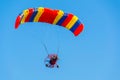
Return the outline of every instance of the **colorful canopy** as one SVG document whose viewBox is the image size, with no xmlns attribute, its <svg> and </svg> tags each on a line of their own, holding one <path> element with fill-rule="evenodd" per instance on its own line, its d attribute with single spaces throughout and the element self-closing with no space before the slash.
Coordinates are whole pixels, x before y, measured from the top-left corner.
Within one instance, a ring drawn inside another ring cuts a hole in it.
<svg viewBox="0 0 120 80">
<path fill-rule="evenodd" d="M 63 26 L 63 27 L 68 29 L 69 30 L 76 36 L 82 32 L 84 26 L 83 25 L 79 20 L 78 17 L 70 13 L 65 13 L 61 10 L 53 10 L 49 8 L 46 8 L 40 7 L 38 8 L 31 8 L 24 10 L 21 14 L 20 13 L 16 19 L 15 26 L 16 30 L 19 26 L 19 25 L 27 22 L 43 22 L 51 24 Z"/>
</svg>

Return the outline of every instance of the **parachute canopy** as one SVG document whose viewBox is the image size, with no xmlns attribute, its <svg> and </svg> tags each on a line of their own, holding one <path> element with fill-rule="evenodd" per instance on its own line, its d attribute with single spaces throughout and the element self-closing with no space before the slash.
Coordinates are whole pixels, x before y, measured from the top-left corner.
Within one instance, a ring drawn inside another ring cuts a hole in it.
<svg viewBox="0 0 120 80">
<path fill-rule="evenodd" d="M 28 22 L 43 22 L 56 25 L 63 26 L 63 27 L 68 29 L 69 30 L 76 36 L 82 32 L 84 26 L 83 25 L 78 18 L 78 17 L 70 13 L 65 13 L 61 10 L 55 10 L 48 8 L 38 7 L 40 8 L 30 8 L 25 10 L 20 14 L 17 16 L 15 24 L 15 29 L 17 29 L 21 23 L 22 24 Z"/>
</svg>

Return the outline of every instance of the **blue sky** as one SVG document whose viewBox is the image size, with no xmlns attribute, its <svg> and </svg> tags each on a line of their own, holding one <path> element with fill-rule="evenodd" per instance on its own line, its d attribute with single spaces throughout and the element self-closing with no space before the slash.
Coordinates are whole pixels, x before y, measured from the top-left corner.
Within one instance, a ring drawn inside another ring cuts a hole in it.
<svg viewBox="0 0 120 80">
<path fill-rule="evenodd" d="M 0 80 L 56 80 L 120 80 L 120 30 L 120 1 L 118 0 L 74 0 L 76 1 L 70 0 L 57 0 L 55 1 L 49 0 L 2 0 L 0 2 L 0 11 L 0 48 Z M 64 11 L 65 12 L 69 12 L 74 14 L 77 15 L 85 27 L 83 31 L 79 36 L 75 37 L 71 32 L 66 29 L 57 26 L 40 23 L 29 23 L 21 25 L 20 25 L 19 29 L 15 30 L 14 27 L 15 20 L 18 14 L 25 9 L 29 8 L 32 7 L 46 7 L 54 9 L 60 9 Z M 41 43 L 41 41 L 45 43 L 48 49 L 49 53 L 56 53 L 58 47 L 60 48 L 60 52 L 58 54 L 60 59 L 58 63 L 59 63 L 60 67 L 59 69 L 49 69 L 44 66 L 44 59 L 47 55 L 43 46 Z"/>
</svg>

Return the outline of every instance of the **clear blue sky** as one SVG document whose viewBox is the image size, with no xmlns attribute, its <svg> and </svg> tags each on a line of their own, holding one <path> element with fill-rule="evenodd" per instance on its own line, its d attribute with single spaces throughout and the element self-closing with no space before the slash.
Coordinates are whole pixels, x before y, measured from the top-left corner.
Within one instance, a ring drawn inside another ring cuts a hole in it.
<svg viewBox="0 0 120 80">
<path fill-rule="evenodd" d="M 1 0 L 0 3 L 0 59 L 0 80 L 120 80 L 120 0 Z M 64 11 L 65 12 L 70 12 L 78 16 L 81 21 L 85 26 L 84 30 L 79 36 L 75 37 L 73 35 L 70 31 L 61 27 L 46 24 L 38 23 L 30 23 L 22 25 L 20 25 L 19 29 L 15 30 L 14 27 L 15 20 L 17 16 L 21 11 L 31 7 L 48 7 L 54 9 L 60 9 Z M 60 47 L 60 53 L 58 54 L 60 58 L 59 62 L 60 68 L 58 69 L 49 69 L 44 66 L 44 58 L 47 56 L 44 48 L 42 44 L 41 43 L 42 40 L 46 45 L 48 47 L 48 51 L 51 53 L 55 53 L 56 52 L 58 47 Z"/>
</svg>

